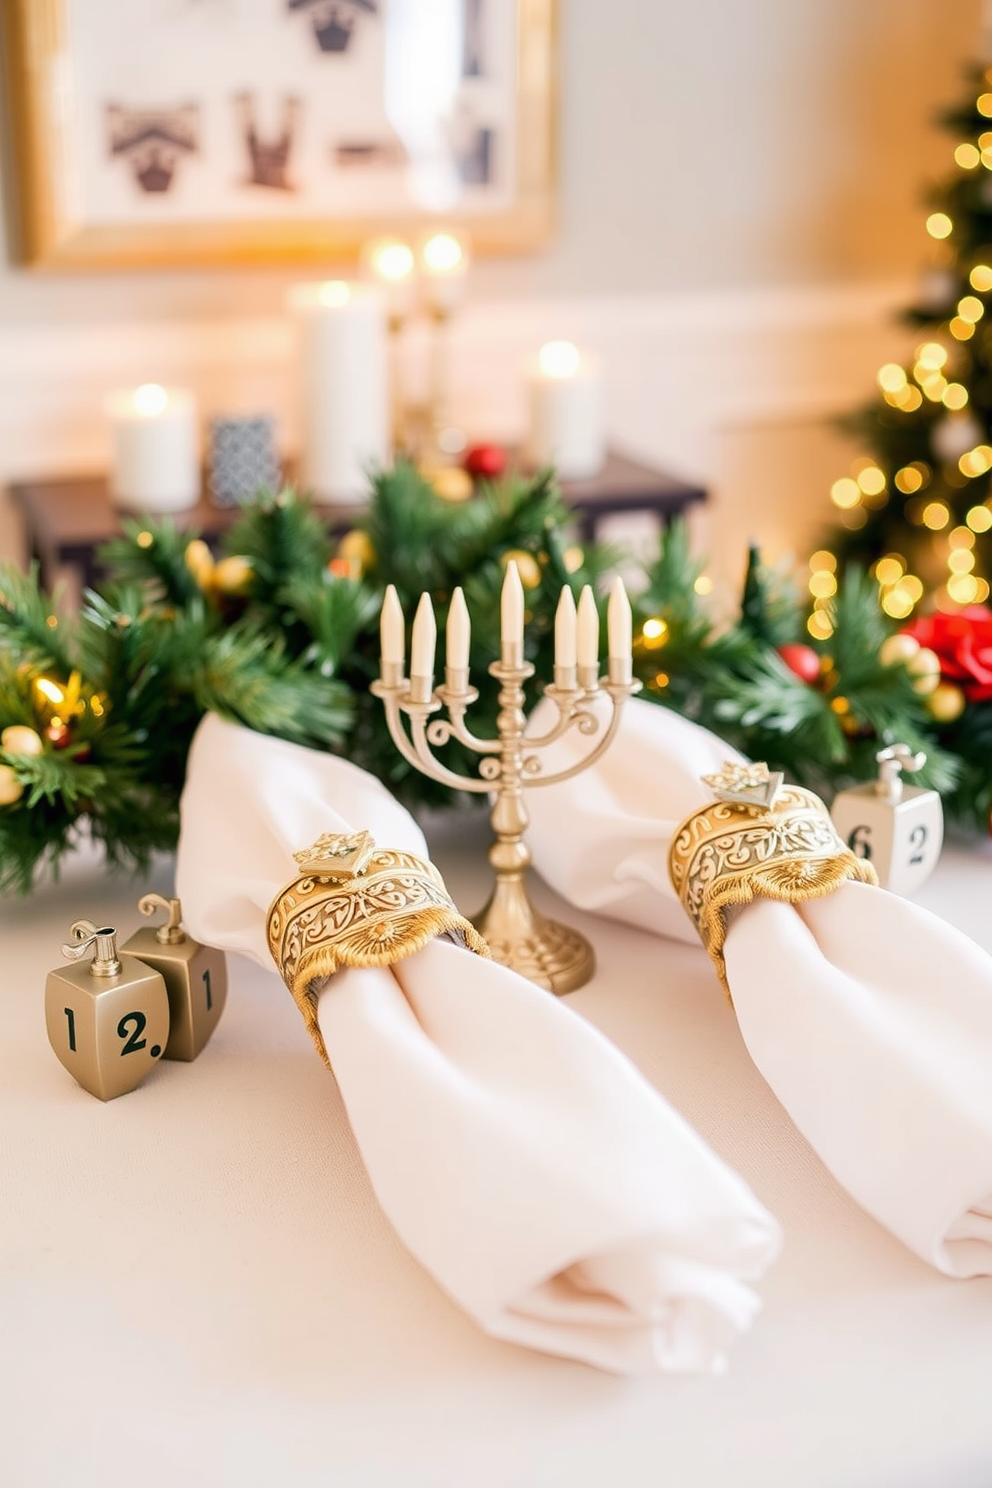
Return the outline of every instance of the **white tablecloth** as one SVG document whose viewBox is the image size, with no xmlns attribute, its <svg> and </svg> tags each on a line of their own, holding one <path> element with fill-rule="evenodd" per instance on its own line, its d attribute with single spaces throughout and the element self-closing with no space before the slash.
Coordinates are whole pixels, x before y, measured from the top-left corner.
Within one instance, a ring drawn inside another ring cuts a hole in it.
<svg viewBox="0 0 992 1488">
<path fill-rule="evenodd" d="M 44 1035 L 43 988 L 73 917 L 137 928 L 137 894 L 171 882 L 168 862 L 147 882 L 121 884 L 86 857 L 70 865 L 61 885 L 0 909 L 0 1482 L 10 1488 L 367 1488 L 544 1488 L 988 1488 L 992 1481 L 992 1280 L 953 1282 L 927 1268 L 861 1212 L 825 1172 L 755 1072 L 704 953 L 575 914 L 535 883 L 536 901 L 586 930 L 596 945 L 600 971 L 570 1002 L 618 1043 L 744 1177 L 785 1226 L 785 1253 L 760 1287 L 766 1307 L 722 1378 L 618 1379 L 483 1337 L 405 1252 L 375 1204 L 332 1081 L 319 1063 L 290 997 L 246 962 L 233 962 L 229 1005 L 213 1041 L 195 1064 L 161 1064 L 137 1092 L 105 1105 L 79 1090 L 55 1059 Z M 951 846 L 920 899 L 992 949 L 992 845 Z M 445 821 L 430 830 L 435 856 L 461 909 L 477 909 L 487 883 L 485 822 Z"/>
</svg>

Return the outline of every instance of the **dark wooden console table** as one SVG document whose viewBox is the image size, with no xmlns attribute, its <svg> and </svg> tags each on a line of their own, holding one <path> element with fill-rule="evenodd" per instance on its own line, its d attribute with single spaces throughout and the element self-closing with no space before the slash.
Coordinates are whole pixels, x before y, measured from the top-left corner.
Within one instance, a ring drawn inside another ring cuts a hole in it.
<svg viewBox="0 0 992 1488">
<path fill-rule="evenodd" d="M 24 520 L 30 556 L 38 561 L 43 584 L 50 589 L 63 565 L 77 568 L 83 585 L 91 585 L 100 577 L 95 550 L 119 532 L 122 515 L 111 503 L 106 479 L 101 475 L 82 478 L 35 479 L 10 482 L 10 493 Z M 575 512 L 580 540 L 591 541 L 599 520 L 608 515 L 637 511 L 653 512 L 664 524 L 707 496 L 705 489 L 651 468 L 611 451 L 601 474 L 593 479 L 562 482 L 562 495 Z M 172 515 L 178 527 L 195 529 L 209 541 L 219 536 L 239 515 L 239 507 L 218 507 L 203 492 L 196 507 Z M 361 504 L 317 507 L 331 531 L 340 534 L 352 527 L 363 509 Z"/>
</svg>

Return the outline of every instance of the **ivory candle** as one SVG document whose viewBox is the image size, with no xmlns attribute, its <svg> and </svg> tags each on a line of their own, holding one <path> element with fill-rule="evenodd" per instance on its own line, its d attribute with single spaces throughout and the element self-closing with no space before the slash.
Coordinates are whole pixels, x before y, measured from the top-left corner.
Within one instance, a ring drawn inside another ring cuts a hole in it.
<svg viewBox="0 0 992 1488">
<path fill-rule="evenodd" d="M 511 560 L 507 565 L 501 592 L 501 640 L 504 659 L 508 650 L 522 652 L 524 623 L 524 591 L 515 560 Z"/>
<path fill-rule="evenodd" d="M 404 617 L 395 586 L 391 584 L 386 589 L 380 615 L 380 640 L 381 662 L 402 668 L 405 652 Z"/>
<path fill-rule="evenodd" d="M 566 585 L 561 592 L 555 616 L 555 667 L 562 669 L 574 669 L 577 663 L 576 636 L 577 621 L 575 601 L 571 590 Z"/>
<path fill-rule="evenodd" d="M 528 373 L 529 426 L 525 446 L 526 462 L 534 467 L 552 464 L 562 479 L 587 479 L 599 474 L 605 462 L 606 452 L 603 413 L 602 383 L 598 362 L 588 353 L 582 353 L 569 341 L 554 341 L 542 346 L 536 363 Z"/>
<path fill-rule="evenodd" d="M 196 402 L 189 390 L 144 384 L 133 390 L 115 392 L 107 399 L 106 410 L 110 428 L 112 450 L 110 484 L 111 499 L 117 507 L 134 512 L 161 513 L 185 510 L 197 504 L 201 489 Z"/>
<path fill-rule="evenodd" d="M 446 631 L 446 666 L 451 672 L 468 670 L 469 661 L 470 637 L 470 619 L 462 588 L 459 586 L 454 589 L 449 609 Z"/>
<path fill-rule="evenodd" d="M 290 306 L 295 311 L 301 408 L 300 475 L 302 484 L 320 500 L 335 503 L 360 502 L 369 492 L 371 470 L 387 465 L 389 449 L 389 409 L 385 306 L 381 292 L 376 286 L 332 282 L 296 286 L 290 293 Z"/>
<path fill-rule="evenodd" d="M 614 579 L 607 607 L 608 655 L 611 659 L 624 660 L 632 656 L 632 614 L 630 604 L 622 578 L 618 575 Z"/>
<path fill-rule="evenodd" d="M 410 694 L 414 701 L 425 702 L 429 700 L 432 689 L 436 646 L 436 624 L 430 595 L 424 591 L 421 596 L 414 618 L 411 641 Z"/>
<path fill-rule="evenodd" d="M 577 610 L 577 661 L 580 668 L 598 670 L 599 660 L 599 619 L 595 601 L 591 587 L 585 584 L 581 592 Z"/>
</svg>

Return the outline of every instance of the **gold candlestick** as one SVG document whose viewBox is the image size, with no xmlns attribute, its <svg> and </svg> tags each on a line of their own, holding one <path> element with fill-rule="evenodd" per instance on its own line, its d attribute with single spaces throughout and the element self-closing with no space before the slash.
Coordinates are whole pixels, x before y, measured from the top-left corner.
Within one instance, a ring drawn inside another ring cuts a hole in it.
<svg viewBox="0 0 992 1488">
<path fill-rule="evenodd" d="M 371 691 L 383 702 L 391 737 L 405 760 L 433 780 L 470 793 L 496 793 L 489 819 L 495 839 L 488 856 L 496 877 L 493 891 L 484 908 L 470 919 L 487 941 L 494 958 L 559 996 L 586 984 L 595 969 L 594 949 L 580 933 L 540 914 L 529 901 L 524 880 L 532 857 L 524 837 L 529 821 L 524 790 L 563 781 L 585 769 L 603 754 L 616 732 L 623 702 L 641 687 L 632 677 L 629 655 L 610 657 L 605 678 L 598 675 L 598 666 L 555 664 L 555 682 L 543 694 L 557 706 L 557 718 L 544 735 L 527 736 L 523 688 L 536 669 L 523 658 L 523 639 L 502 637 L 501 658 L 487 668 L 500 685 L 496 739 L 480 739 L 470 729 L 465 717 L 479 694 L 469 683 L 467 665 L 446 666 L 444 684 L 435 688 L 423 669 L 423 654 L 414 657 L 415 675 L 408 679 L 397 651 L 395 593 L 384 608 L 384 655 L 381 678 L 371 684 Z M 541 753 L 573 727 L 595 739 L 587 755 L 576 764 L 545 774 Z M 431 751 L 454 739 L 479 758 L 478 777 L 463 776 L 443 765 Z M 594 706 L 600 694 L 609 696 L 613 709 L 604 729 Z M 448 716 L 427 721 L 442 708 Z"/>
</svg>

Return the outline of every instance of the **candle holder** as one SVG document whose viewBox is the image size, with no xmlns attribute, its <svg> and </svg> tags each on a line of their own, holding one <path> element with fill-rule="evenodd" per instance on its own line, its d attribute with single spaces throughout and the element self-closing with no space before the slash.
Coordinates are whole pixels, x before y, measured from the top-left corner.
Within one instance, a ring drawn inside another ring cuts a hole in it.
<svg viewBox="0 0 992 1488">
<path fill-rule="evenodd" d="M 494 958 L 559 996 L 588 982 L 595 968 L 594 950 L 582 934 L 539 913 L 529 901 L 524 880 L 532 856 L 523 836 L 529 823 L 524 790 L 558 783 L 584 770 L 602 755 L 616 733 L 623 702 L 641 687 L 632 677 L 629 654 L 609 658 L 607 674 L 601 678 L 598 663 L 554 666 L 554 681 L 544 693 L 557 706 L 557 719 L 543 735 L 527 735 L 523 687 L 536 668 L 524 659 L 522 639 L 507 641 L 504 634 L 501 657 L 487 669 L 500 684 L 496 739 L 480 739 L 470 729 L 466 716 L 480 694 L 469 682 L 468 665 L 445 666 L 445 685 L 433 688 L 433 676 L 404 675 L 404 661 L 383 659 L 381 676 L 370 689 L 383 702 L 391 737 L 405 760 L 430 778 L 464 792 L 496 794 L 489 819 L 495 839 L 488 856 L 496 877 L 493 891 L 483 910 L 470 918 L 487 942 Z M 585 736 L 599 735 L 582 761 L 545 774 L 541 754 L 573 727 Z M 463 776 L 442 764 L 431 751 L 453 740 L 479 757 L 478 777 Z M 613 705 L 604 729 L 595 709 L 596 700 L 605 694 Z M 427 721 L 442 708 L 448 716 Z"/>
</svg>

